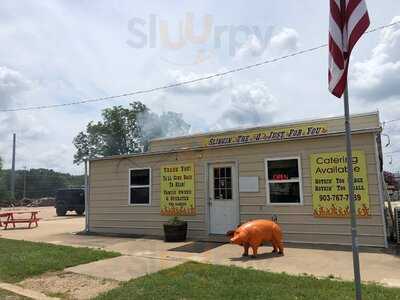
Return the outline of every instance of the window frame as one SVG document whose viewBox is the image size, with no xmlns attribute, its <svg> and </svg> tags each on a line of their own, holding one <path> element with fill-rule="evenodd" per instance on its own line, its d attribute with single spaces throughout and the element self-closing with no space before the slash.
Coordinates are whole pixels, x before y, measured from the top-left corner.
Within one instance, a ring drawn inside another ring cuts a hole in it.
<svg viewBox="0 0 400 300">
<path fill-rule="evenodd" d="M 128 205 L 131 206 L 142 206 L 146 207 L 151 206 L 152 198 L 152 169 L 149 167 L 141 167 L 139 168 L 130 168 L 128 171 Z M 149 188 L 149 199 L 148 203 L 131 203 L 131 189 L 133 188 Z M 135 170 L 148 170 L 149 172 L 149 184 L 147 185 L 131 185 L 131 172 Z"/>
<path fill-rule="evenodd" d="M 302 176 L 301 157 L 299 156 L 289 156 L 287 157 L 281 157 L 265 158 L 264 162 L 265 170 L 266 197 L 267 203 L 267 205 L 276 206 L 303 206 L 304 204 L 303 195 Z M 272 183 L 289 183 L 291 182 L 298 182 L 299 184 L 299 190 L 300 202 L 294 203 L 271 203 L 270 198 L 270 191 L 269 184 Z M 298 173 L 299 175 L 298 179 L 275 180 L 269 180 L 268 167 L 268 162 L 270 161 L 289 160 L 294 160 L 292 159 L 296 159 L 298 163 Z"/>
<path fill-rule="evenodd" d="M 213 172 L 215 172 L 215 169 L 223 169 L 221 168 L 227 169 L 229 168 L 231 173 L 229 178 L 231 182 L 230 183 L 230 188 L 226 187 L 222 188 L 228 192 L 228 189 L 230 189 L 231 197 L 229 198 L 223 198 L 225 199 L 217 198 L 215 196 L 215 192 L 216 188 L 215 186 L 215 182 L 216 178 L 214 173 L 213 176 L 213 200 L 222 201 L 234 201 L 234 195 L 233 180 L 233 175 L 234 169 L 233 171 L 233 166 L 228 165 L 226 166 L 222 165 L 224 166 L 217 166 L 213 167 Z M 219 176 L 218 179 L 221 180 L 221 178 L 224 178 L 226 181 L 228 178 L 225 173 L 225 175 L 224 177 Z"/>
</svg>

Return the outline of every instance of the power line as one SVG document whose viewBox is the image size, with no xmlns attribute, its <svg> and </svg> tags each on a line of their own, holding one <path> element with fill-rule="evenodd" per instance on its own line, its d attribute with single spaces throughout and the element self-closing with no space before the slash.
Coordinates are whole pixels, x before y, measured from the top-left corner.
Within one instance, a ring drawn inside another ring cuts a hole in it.
<svg viewBox="0 0 400 300">
<path fill-rule="evenodd" d="M 396 119 L 394 119 L 382 122 L 384 123 L 384 125 L 388 123 L 396 122 L 400 121 L 400 118 Z"/>
<path fill-rule="evenodd" d="M 396 151 L 386 152 L 383 154 L 387 155 L 390 154 L 388 155 L 396 153 L 400 153 L 400 150 L 394 150 Z"/>
<path fill-rule="evenodd" d="M 221 77 L 238 72 L 258 67 L 264 65 L 276 62 L 307 53 L 329 46 L 325 43 L 318 46 L 294 52 L 290 54 L 256 63 L 233 69 L 223 72 L 215 73 L 211 75 L 189 80 L 172 83 L 157 87 L 129 92 L 117 95 L 81 100 L 67 103 L 35 106 L 5 109 L 0 109 L 0 112 L 11 112 L 20 111 L 37 110 L 61 107 L 84 104 L 116 99 L 131 96 L 141 95 L 174 88 L 199 82 L 209 80 L 214 78 Z M 386 25 L 379 26 L 365 32 L 370 33 L 400 24 L 400 20 Z"/>
<path fill-rule="evenodd" d="M 327 46 L 327 43 L 322 45 L 292 53 L 288 55 L 282 56 L 277 58 L 238 68 L 229 70 L 224 72 L 217 73 L 207 76 L 185 81 L 183 81 L 153 88 L 142 90 L 135 91 L 117 95 L 90 99 L 60 104 L 56 104 L 48 105 L 25 107 L 19 108 L 5 109 L 1 109 L 0 112 L 11 112 L 18 111 L 37 110 L 60 107 L 82 104 L 111 100 L 124 97 L 151 93 L 162 90 L 170 89 L 203 81 L 211 79 L 246 70 L 254 68 L 263 65 L 275 62 L 316 50 Z"/>
</svg>

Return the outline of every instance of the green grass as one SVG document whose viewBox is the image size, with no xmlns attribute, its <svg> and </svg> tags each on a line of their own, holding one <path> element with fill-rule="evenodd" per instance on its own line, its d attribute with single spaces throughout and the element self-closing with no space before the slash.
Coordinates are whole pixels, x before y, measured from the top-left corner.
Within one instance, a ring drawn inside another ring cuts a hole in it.
<svg viewBox="0 0 400 300">
<path fill-rule="evenodd" d="M 29 298 L 15 294 L 5 290 L 0 289 L 0 299 L 3 300 L 30 300 L 30 298 Z"/>
<path fill-rule="evenodd" d="M 103 259 L 115 257 L 121 255 L 118 253 L 86 248 L 80 248 L 24 241 L 7 239 L 0 238 L 0 281 L 14 283 L 30 277 L 44 273 L 48 271 L 59 271 L 65 268 Z"/>
<path fill-rule="evenodd" d="M 230 266 L 221 266 L 189 262 L 179 266 L 129 281 L 117 288 L 98 296 L 95 300 L 140 299 L 251 299 L 275 299 L 279 300 L 294 299 L 338 299 L 342 300 L 354 298 L 353 282 L 343 282 L 330 279 L 319 279 L 309 276 L 293 276 L 285 274 L 272 273 Z M 392 300 L 400 299 L 400 289 L 390 289 L 375 285 L 363 285 L 363 299 L 377 299 L 381 300 L 388 299 Z"/>
</svg>

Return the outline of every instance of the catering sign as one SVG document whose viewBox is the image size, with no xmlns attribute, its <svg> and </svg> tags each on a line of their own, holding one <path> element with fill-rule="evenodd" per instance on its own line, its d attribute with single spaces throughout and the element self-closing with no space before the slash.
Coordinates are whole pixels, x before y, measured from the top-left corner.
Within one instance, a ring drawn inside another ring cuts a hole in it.
<svg viewBox="0 0 400 300">
<path fill-rule="evenodd" d="M 326 124 L 311 124 L 313 125 L 308 125 L 285 127 L 280 128 L 258 129 L 246 131 L 238 133 L 228 134 L 221 134 L 213 135 L 208 137 L 204 140 L 204 144 L 206 147 L 230 145 L 239 144 L 254 143 L 259 142 L 268 142 L 314 136 L 324 135 L 328 133 L 328 129 Z"/>
<path fill-rule="evenodd" d="M 194 172 L 194 164 L 189 164 L 169 165 L 161 166 L 160 183 L 161 194 L 160 197 L 160 205 L 161 215 L 170 216 L 180 216 L 195 215 L 195 203 Z"/>
<path fill-rule="evenodd" d="M 349 203 L 348 182 L 347 157 L 345 152 L 332 152 L 330 153 L 321 153 L 310 155 L 311 167 L 312 193 L 313 209 L 313 215 L 316 217 L 349 217 L 350 213 Z M 370 207 L 368 191 L 368 181 L 365 155 L 363 151 L 353 151 L 352 156 L 354 179 L 354 197 L 356 204 L 356 212 L 358 217 L 366 217 L 370 216 Z"/>
</svg>

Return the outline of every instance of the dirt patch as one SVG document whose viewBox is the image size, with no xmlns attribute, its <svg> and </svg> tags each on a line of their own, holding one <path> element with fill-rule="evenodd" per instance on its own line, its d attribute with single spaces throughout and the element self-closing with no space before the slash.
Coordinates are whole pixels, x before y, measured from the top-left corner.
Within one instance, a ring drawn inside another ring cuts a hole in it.
<svg viewBox="0 0 400 300">
<path fill-rule="evenodd" d="M 49 273 L 36 277 L 27 279 L 19 283 L 23 287 L 37 291 L 39 291 L 50 296 L 66 299 L 89 299 L 99 294 L 119 286 L 119 282 L 111 280 L 97 278 L 84 275 L 67 272 L 57 272 L 55 273 Z"/>
</svg>

